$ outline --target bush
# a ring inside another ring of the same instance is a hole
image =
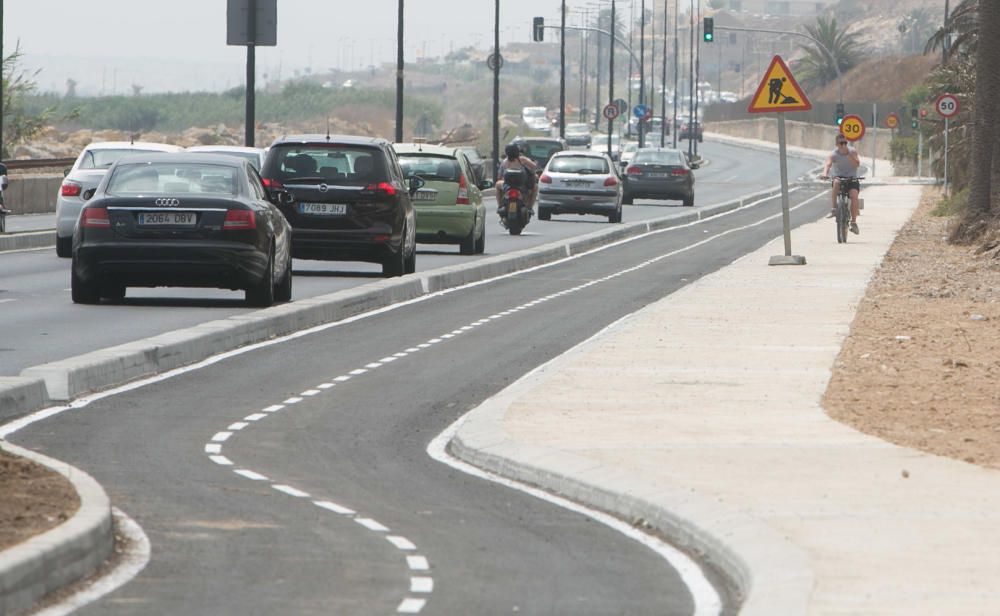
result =
[[[968,188],[954,193],[950,196],[944,196],[939,204],[932,210],[931,215],[941,217],[953,216],[962,213],[965,209],[968,199]]]
[[[918,141],[916,137],[907,137],[897,136],[892,139],[890,146],[891,160],[894,162],[916,162],[918,155]]]

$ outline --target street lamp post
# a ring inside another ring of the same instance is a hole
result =
[[[609,69],[609,76],[608,101],[610,105],[614,102],[614,62],[616,19],[616,0],[611,0],[611,14],[609,31],[611,34],[610,38]],[[612,143],[613,119],[608,119],[608,138],[607,151],[609,158],[612,158]]]
[[[640,89],[639,104],[644,107],[645,103],[645,6],[645,0],[642,0],[640,8],[640,64],[639,68],[640,72]],[[639,136],[639,148],[644,147],[645,118],[643,117],[638,120]]]
[[[566,101],[566,59],[565,55],[566,51],[565,46],[566,22],[566,0],[562,0],[561,7],[560,44],[560,100],[559,123],[559,130],[560,138],[565,138],[565,129],[566,123],[565,119]]]
[[[398,0],[397,49],[396,93],[395,136],[395,140],[398,144],[403,141],[403,122],[404,114],[403,110],[404,98],[404,0]]]
[[[672,146],[675,150],[677,146],[677,129],[676,122],[678,107],[679,67],[680,63],[679,50],[679,6],[680,0],[675,0],[674,38],[673,45],[674,68],[673,91],[673,114],[671,120]]]
[[[668,0],[664,0],[663,21],[663,59],[661,69],[661,124],[660,147],[665,147],[665,132],[667,129],[666,116],[665,87],[667,76],[667,61],[668,15]]]
[[[493,71],[493,114],[492,137],[493,178],[495,183],[498,178],[499,162],[499,82],[500,60],[500,29],[499,25],[500,15],[500,0],[495,0],[494,54]]]

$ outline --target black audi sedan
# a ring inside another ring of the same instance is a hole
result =
[[[268,149],[262,169],[263,183],[276,195],[290,195],[278,205],[293,228],[292,254],[301,259],[372,262],[381,264],[383,276],[399,276],[415,272],[416,264],[416,223],[411,197],[425,183],[419,177],[406,180],[390,141],[376,138],[338,135],[298,135],[279,138]]]
[[[127,287],[209,287],[244,291],[247,303],[261,308],[292,299],[291,227],[266,191],[263,182],[250,162],[228,156],[189,153],[151,154],[125,156],[113,165],[98,187],[84,193],[85,202],[73,234],[71,288],[73,302],[91,304],[103,299],[120,300],[125,297]]]
[[[662,199],[675,199],[682,200],[684,206],[690,207],[694,205],[695,192],[694,188],[695,180],[692,170],[699,167],[698,163],[688,163],[682,151],[656,147],[648,147],[637,150],[625,172],[623,202],[629,205],[633,204],[635,198]]]

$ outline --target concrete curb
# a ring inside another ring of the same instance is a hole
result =
[[[737,199],[646,221],[611,226],[604,230],[543,246],[395,279],[389,279],[318,297],[304,299],[247,314],[206,323],[182,331],[169,333],[22,370],[21,377],[0,378],[0,422],[44,408],[53,401],[63,401],[199,361],[226,351],[328,323],[435,292],[553,262],[621,240],[707,218],[780,193],[776,187]],[[45,459],[50,466],[72,479],[83,500],[97,502],[96,493],[103,497],[103,502],[88,507],[64,525],[0,554],[0,581],[13,580],[0,586],[29,604],[44,594],[93,571],[105,559],[112,546],[110,506],[102,489],[87,474],[54,460],[5,444],[11,451],[34,460]],[[48,547],[44,550],[32,548],[10,555],[37,540]],[[606,501],[617,501],[612,482],[607,484]],[[731,567],[741,588],[748,574]],[[706,554],[721,553],[725,546],[704,549]],[[694,546],[708,543],[709,536],[689,543]],[[657,510],[651,509],[647,519],[658,520]],[[656,523],[663,528],[670,528],[668,519]]]
[[[0,614],[11,614],[27,609],[44,596],[89,575],[103,563],[111,552],[115,542],[109,497],[91,476],[77,468],[28,450],[3,442],[3,449],[9,453],[29,459],[61,474],[71,482],[80,499],[80,507],[68,521],[53,529],[25,541],[0,553]]]
[[[614,515],[633,523],[645,521],[672,545],[695,555],[736,588],[730,588],[742,616],[772,616],[776,614],[805,614],[816,577],[806,553],[764,522],[684,488],[660,480],[654,487],[637,480],[633,475],[570,453],[516,441],[503,428],[503,418],[511,404],[530,391],[591,344],[612,332],[620,323],[602,332],[522,378],[465,416],[448,447],[450,453],[466,462],[493,473],[541,488]],[[625,319],[632,319],[643,310]]]
[[[56,243],[56,234],[55,230],[48,230],[46,231],[14,233],[0,235],[0,252],[38,248],[54,247]]]

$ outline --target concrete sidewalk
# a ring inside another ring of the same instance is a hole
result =
[[[793,231],[793,252],[807,256],[808,266],[767,267],[768,257],[783,252],[780,240],[650,306],[528,376],[469,414],[451,445],[452,452],[470,462],[541,485],[632,520],[641,516],[678,544],[698,552],[728,575],[745,599],[742,613],[778,616],[801,614],[1000,615],[1000,473],[888,444],[831,420],[819,405],[833,365],[869,281],[896,234],[919,202],[920,186],[892,186],[866,189],[867,212],[860,220],[862,233],[837,246],[832,222],[826,219]]]

